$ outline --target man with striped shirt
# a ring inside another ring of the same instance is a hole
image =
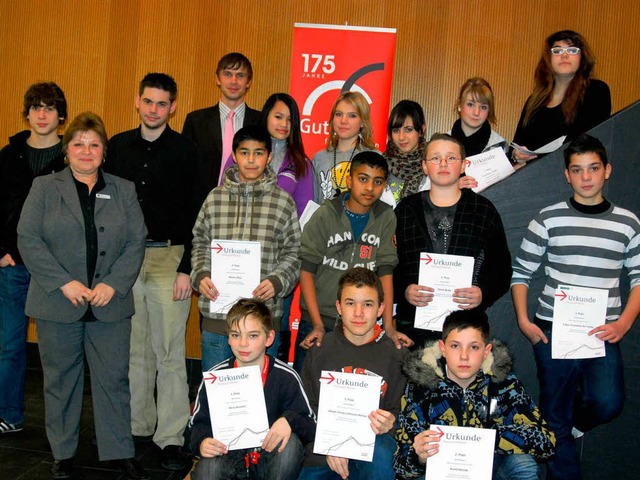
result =
[[[640,310],[640,242],[640,222],[635,214],[612,204],[603,197],[602,190],[612,171],[604,146],[595,138],[583,133],[565,149],[565,175],[574,192],[570,199],[545,208],[531,221],[514,263],[511,290],[519,327],[533,345],[540,385],[540,405],[542,412],[557,436],[556,455],[549,465],[549,479],[581,479],[580,464],[574,438],[599,425],[610,421],[621,412],[624,400],[623,367],[619,343],[632,326]],[[552,359],[551,346],[554,294],[559,284],[608,290],[606,318],[602,318],[602,324],[589,332],[605,342],[605,357],[589,359]],[[538,300],[536,315],[532,323],[527,312],[528,285],[533,275],[544,261],[546,282]],[[623,266],[628,270],[631,291],[626,305],[622,308],[619,285]]]

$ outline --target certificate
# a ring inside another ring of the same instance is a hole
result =
[[[206,389],[213,433],[213,437],[225,444],[229,450],[234,450],[257,447],[261,446],[269,428],[260,367],[254,366],[204,372],[203,381]]]
[[[475,261],[473,257],[427,253],[420,253],[419,284],[434,288],[434,298],[426,307],[417,307],[415,316],[414,327],[427,330],[442,331],[442,326],[446,318],[450,313],[459,309],[459,305],[453,301],[453,291],[458,288],[464,288],[472,286],[472,275]]]
[[[260,284],[261,246],[259,242],[227,240],[217,240],[213,239],[211,245],[211,279],[219,293],[217,299],[210,303],[210,313],[226,314],[239,298],[253,298],[253,290]]]
[[[441,479],[472,480],[492,480],[492,473],[496,431],[492,429],[431,425],[430,429],[438,432],[440,436],[439,449],[438,453],[427,459],[425,478]]]
[[[542,146],[537,149],[532,151],[521,146],[513,142],[512,141],[511,145],[514,149],[526,155],[534,155],[545,154],[550,153],[559,149],[563,144],[567,136],[562,136]]]
[[[313,453],[329,455],[371,462],[373,457],[376,434],[372,431],[368,415],[373,411],[377,410],[379,406],[381,383],[382,377],[376,376],[326,371],[322,370],[316,434]]]
[[[477,180],[478,186],[472,189],[474,192],[479,193],[494,184],[504,179],[513,174],[515,170],[506,156],[502,148],[498,147],[485,152],[475,155],[467,157],[465,161],[466,162],[465,173]]]
[[[555,292],[555,297],[553,310],[552,359],[579,359],[605,357],[605,349],[604,342],[595,335],[589,336],[587,333],[594,328],[605,323],[608,298],[608,290],[587,288],[573,286],[559,285]]]

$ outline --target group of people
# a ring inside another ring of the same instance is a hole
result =
[[[287,93],[271,94],[260,113],[244,102],[254,74],[246,56],[234,52],[221,57],[215,73],[221,99],[215,106],[188,113],[180,135],[167,124],[176,107],[177,85],[169,75],[151,72],[142,79],[135,102],[140,118],[139,127],[108,138],[101,118],[89,111],[79,115],[57,136],[68,115],[64,92],[54,83],[35,84],[25,93],[23,114],[31,128],[15,135],[0,153],[0,313],[0,432],[13,433],[23,429],[26,316],[35,317],[43,369],[47,435],[54,458],[52,478],[73,478],[73,459],[78,443],[85,356],[90,367],[97,448],[101,460],[114,462],[130,480],[150,478],[135,456],[134,442],[154,442],[162,451],[162,466],[180,471],[189,465],[182,448],[188,423],[193,453],[200,457],[192,478],[228,478],[256,471],[260,478],[417,478],[424,474],[425,462],[438,452],[438,437],[429,424],[496,428],[495,473],[503,478],[536,478],[539,461],[547,462],[548,478],[581,478],[574,437],[617,416],[625,398],[619,343],[640,312],[640,223],[633,213],[609,203],[601,193],[612,168],[600,141],[582,133],[609,117],[611,106],[607,84],[590,78],[594,62],[587,43],[577,32],[563,31],[549,36],[535,75],[536,86],[524,109],[513,141],[531,150],[565,134],[572,141],[565,151],[566,177],[574,192],[571,199],[545,209],[532,221],[513,265],[499,212],[490,201],[472,191],[476,180],[464,174],[466,156],[497,147],[506,149],[517,168],[536,157],[511,149],[495,131],[495,103],[492,88],[483,78],[471,78],[461,87],[455,107],[459,117],[448,134],[435,134],[427,142],[425,114],[418,103],[404,99],[393,108],[388,121],[388,143],[384,154],[375,151],[367,100],[357,92],[342,92],[331,110],[327,146],[309,161],[302,145],[299,108]],[[191,419],[185,363],[185,328],[193,289],[200,295],[202,372],[252,365],[261,366],[270,430],[260,450],[230,452],[212,433],[206,389],[201,386]],[[382,376],[380,408],[368,415],[377,438],[373,463],[312,454],[320,373],[323,369]],[[589,360],[554,360],[550,347],[555,289],[561,284],[608,290],[608,311],[602,325],[590,332],[605,342],[606,356]],[[441,332],[414,328],[415,310],[433,301],[434,286],[418,284],[420,252],[474,257],[472,285],[452,292],[460,310],[449,315]],[[253,287],[252,300],[241,299],[227,312],[211,312],[210,305],[226,287],[212,282],[211,244],[215,239],[261,242],[260,282]],[[541,388],[540,412],[511,371],[510,355],[501,341],[490,341],[486,310],[511,287],[519,327],[534,346]],[[281,360],[280,343],[298,288],[301,314],[293,369]],[[533,322],[527,312],[529,280],[542,263],[548,278]],[[623,266],[629,271],[631,294],[623,309],[618,282]],[[312,199],[321,205],[301,230],[299,219]],[[395,209],[380,199],[387,193],[394,198]]]

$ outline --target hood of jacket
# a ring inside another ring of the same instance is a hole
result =
[[[235,211],[233,225],[233,238],[249,240],[253,238],[254,214],[254,207],[256,202],[260,202],[260,198],[277,187],[277,179],[275,174],[269,166],[265,169],[264,175],[259,179],[253,182],[247,183],[241,182],[238,177],[238,166],[235,164],[225,171],[223,179],[223,188],[228,196],[229,200],[229,204]]]
[[[19,151],[24,150],[27,141],[31,134],[31,130],[24,130],[15,134],[9,138],[9,144],[14,148],[19,149]]]
[[[266,192],[277,186],[277,178],[270,166],[266,167],[264,174],[261,178],[253,182],[248,183],[244,183],[239,180],[238,173],[238,168],[235,163],[225,171],[223,179],[223,186],[228,190],[231,195],[237,195],[243,197],[258,197],[262,195]]]
[[[445,377],[444,363],[440,349],[437,341],[408,355],[403,365],[403,370],[411,382],[434,390]],[[503,382],[512,369],[513,361],[512,356],[505,344],[499,340],[495,339],[491,341],[493,347],[489,354],[483,362],[480,370],[491,377],[491,381],[495,383]]]

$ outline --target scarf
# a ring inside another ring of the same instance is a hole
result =
[[[489,122],[485,121],[477,132],[467,137],[461,127],[461,121],[459,118],[454,124],[451,130],[451,135],[462,143],[465,148],[466,156],[472,156],[481,153],[487,146],[491,133],[491,128]]]
[[[401,152],[391,139],[387,143],[386,150],[383,155],[387,160],[389,165],[390,173],[403,180],[404,184],[400,197],[403,198],[419,191],[420,184],[424,176],[421,163],[425,154],[425,146],[426,142],[424,137],[420,137],[417,148],[412,151],[407,153]]]

